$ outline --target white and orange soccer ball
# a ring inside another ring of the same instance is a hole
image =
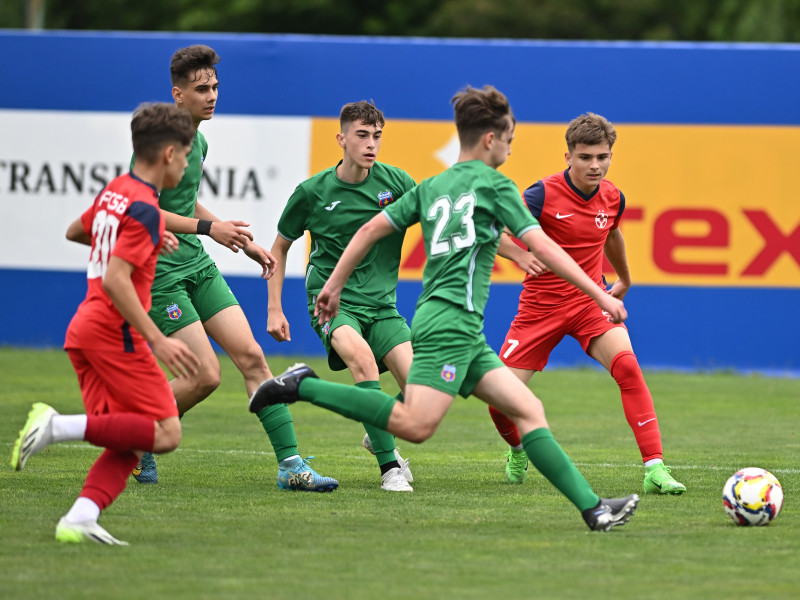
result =
[[[775,476],[764,468],[750,467],[739,470],[730,477],[723,488],[723,503],[725,511],[737,525],[746,526],[757,526],[766,525],[775,519],[781,511],[783,500],[783,492],[781,484]]]

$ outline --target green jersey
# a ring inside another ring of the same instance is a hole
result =
[[[163,210],[183,216],[193,218],[197,201],[197,195],[202,175],[203,166],[208,150],[208,144],[202,133],[197,131],[192,143],[191,151],[187,156],[188,166],[180,183],[175,189],[162,189],[159,199],[159,205]],[[196,234],[176,234],[179,239],[179,246],[172,254],[159,256],[156,268],[155,285],[160,286],[173,280],[181,279],[214,264],[211,258],[206,252],[200,239]]]
[[[456,164],[440,174],[425,180],[384,212],[391,224],[401,232],[416,222],[421,223],[427,258],[423,276],[423,291],[418,301],[417,307],[430,298],[442,299],[482,316],[488,299],[491,275],[501,231],[506,225],[517,238],[529,230],[540,226],[521,200],[518,189],[510,179],[482,161],[474,160]]]
[[[328,279],[351,238],[362,225],[394,202],[415,185],[414,179],[400,169],[376,161],[364,181],[355,184],[347,183],[338,178],[335,166],[323,171],[300,184],[291,195],[278,223],[278,233],[287,240],[294,241],[302,237],[305,231],[310,231],[311,243],[306,274],[306,287],[310,305]],[[373,307],[378,308],[395,306],[401,250],[405,231],[401,230],[383,239],[372,248],[355,270],[343,289],[341,300],[344,305]]]

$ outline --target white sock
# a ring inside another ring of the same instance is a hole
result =
[[[650,467],[657,464],[662,463],[664,463],[662,459],[657,458],[655,459],[651,459],[647,461],[643,462],[645,467]]]
[[[74,523],[78,522],[91,521],[96,522],[100,514],[100,508],[91,500],[85,497],[78,497],[72,507],[65,516],[66,521]]]
[[[84,440],[87,423],[87,415],[58,415],[53,417],[52,422],[53,442],[74,441],[80,441]]]
[[[521,444],[517,446],[511,446],[512,450],[518,452],[524,449],[524,446]]]
[[[279,466],[284,467],[292,467],[298,465],[301,457],[297,454],[288,457],[280,461],[279,462]]]

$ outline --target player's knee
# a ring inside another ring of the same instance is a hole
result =
[[[239,354],[234,361],[242,374],[247,378],[262,381],[269,377],[269,370],[262,349],[256,343],[245,351]]]
[[[413,427],[409,428],[408,433],[405,437],[406,440],[412,443],[422,443],[431,438],[438,428],[438,423],[428,422],[423,422],[421,423],[416,423]]]
[[[348,361],[347,365],[353,377],[357,381],[367,381],[376,380],[379,376],[378,369],[373,356],[371,354],[368,356],[363,356],[355,357]]]
[[[619,383],[631,377],[637,377],[641,375],[641,369],[634,353],[630,351],[624,351],[617,354],[612,360],[610,366],[609,371],[613,378]]]
[[[166,453],[171,452],[177,449],[180,443],[182,436],[182,431],[180,421],[176,418],[157,423],[154,441],[153,450],[156,453]]]
[[[204,398],[208,396],[212,393],[219,387],[221,379],[219,369],[206,369],[199,372],[192,380],[192,386],[195,394]]]

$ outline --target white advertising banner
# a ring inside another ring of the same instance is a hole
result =
[[[0,268],[84,270],[87,256],[86,248],[65,239],[66,226],[83,212],[110,179],[128,170],[132,151],[130,136],[130,113],[115,113],[60,111],[0,110],[0,222],[4,223],[6,234],[0,237]],[[306,117],[219,116],[200,126],[210,145],[198,197],[200,202],[222,220],[241,220],[250,223],[256,242],[269,249],[276,235],[278,219],[289,196],[297,185],[309,176],[311,119]],[[242,254],[235,254],[204,238],[208,250],[224,274],[259,276],[259,266]],[[305,262],[305,244],[297,243],[292,246],[287,263],[287,276],[303,277]]]

